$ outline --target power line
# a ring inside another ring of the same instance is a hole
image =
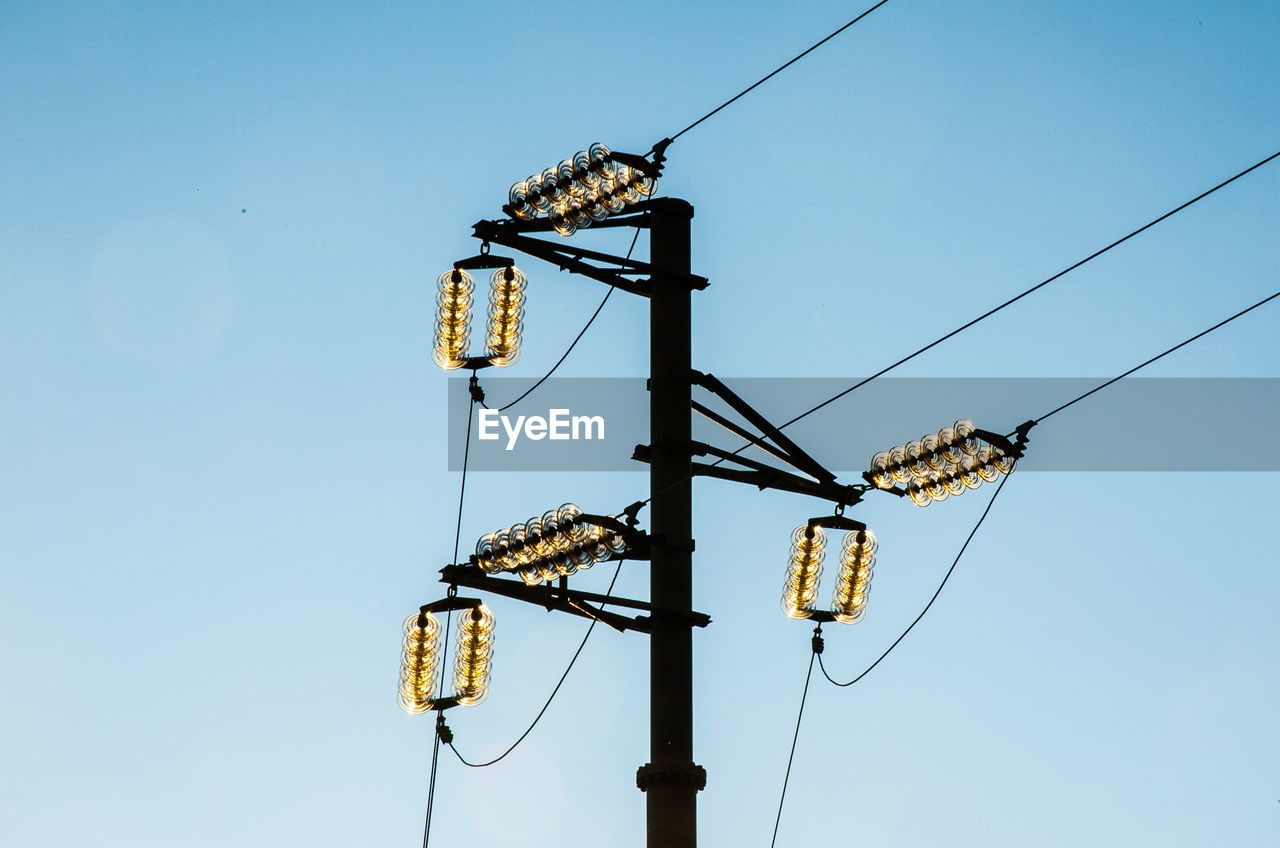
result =
[[[1135,230],[991,309],[941,337],[787,421],[765,436],[769,436],[803,419],[847,395],[864,385],[905,363],[1033,293],[1161,222],[1280,156],[1278,151],[1202,193],[1154,219]]]
[[[1037,424],[1057,413],[1145,367],[1236,319],[1280,296],[1280,290],[1246,308],[1164,351],[1115,377],[1104,382],[1034,420]]]
[[[929,610],[940,594],[957,566],[965,551],[990,511],[992,506],[1009,477],[1005,476],[997,487],[982,514],[961,547],[950,567],[945,574],[939,586],[921,612],[881,655],[867,668],[850,681],[842,683],[836,681],[826,672],[821,653],[817,654],[820,669],[828,681],[838,687],[848,687],[861,680],[884,660],[919,622]]]
[[[1280,156],[1280,150],[1225,180],[1049,277],[889,365],[762,434],[762,438],[768,438],[820,410],[991,316],[1059,279],[1069,273],[1161,222],[1169,218]],[[746,442],[731,453],[730,457],[738,456],[754,443]],[[712,468],[721,464],[729,457],[721,457],[711,463]]]
[[[881,0],[874,5],[785,63],[769,73],[677,133],[670,137],[671,142],[675,140],[756,88],[777,74],[789,67],[864,18],[889,1]]]
[[[457,561],[460,539],[460,534],[465,493],[467,469],[469,460],[469,449],[471,426],[477,396],[475,392],[470,392],[470,396],[458,507],[458,511],[453,558],[453,562]],[[441,738],[440,729],[443,723],[441,714],[438,714],[432,752],[427,803],[424,823],[423,848],[427,848],[428,844],[434,801],[434,796],[438,767],[438,757]],[[445,625],[443,656],[448,656],[448,634],[451,624],[451,610]],[[439,695],[443,697],[444,675],[442,673],[438,691]],[[471,386],[477,385],[473,374]]]
[[[527,729],[500,755],[488,761],[481,763],[471,763],[463,757],[451,741],[447,743],[460,762],[469,767],[476,768],[484,768],[495,764],[503,759],[513,751],[532,731],[546,712],[573,667],[591,635],[598,620],[593,618],[581,642],[552,692]],[[605,595],[610,595],[620,573],[622,564],[620,560]]]
[[[783,783],[773,834],[771,839],[770,848],[775,845],[784,802],[802,718],[804,710],[815,657],[819,657],[819,653],[816,649],[811,655],[807,672],[792,742]],[[821,638],[815,635],[815,639]]]
[[[531,394],[547,380],[567,358],[576,345],[585,334],[600,313],[614,291],[616,287],[610,286],[603,298],[584,326],[571,343],[563,354],[550,369],[527,390],[513,400],[498,409],[499,412],[503,412],[517,404]],[[637,228],[622,264],[625,266],[635,248],[641,229]]]

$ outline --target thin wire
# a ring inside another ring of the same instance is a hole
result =
[[[881,0],[873,6],[774,70],[677,133],[669,138],[672,142],[756,88],[777,74],[789,67],[841,33],[889,1]]]
[[[434,798],[440,741],[438,731],[435,735],[433,747],[426,813],[422,846],[428,848]]]
[[[546,701],[529,726],[502,754],[486,762],[480,763],[471,763],[463,757],[452,742],[447,743],[462,764],[474,768],[484,768],[495,764],[503,759],[513,751],[532,731],[546,712],[563,684],[586,645],[599,619],[593,619],[582,640],[562,675]],[[610,595],[621,570],[622,563],[620,560],[605,595]]]
[[[1255,309],[1280,296],[1280,290],[1241,311],[1223,320],[1136,366],[1111,379],[1104,382],[1081,395],[1059,406],[1034,420],[1037,424],[1057,413],[1145,367]]]
[[[952,331],[837,394],[789,420],[764,436],[770,436],[814,413],[866,384],[916,357],[1051,283],[1161,222],[1280,156],[1280,150],[1124,236],[975,318]]]
[[[811,655],[799,709],[797,717],[795,731],[790,751],[776,818],[770,848],[775,844],[793,760],[802,718],[812,673],[814,658],[821,656],[815,650]]]
[[[459,500],[453,562],[457,562],[459,546],[469,453],[470,434],[476,400],[473,395],[469,404]],[[423,848],[428,847],[438,766],[438,758],[440,742],[439,727],[438,722],[434,737],[430,771],[428,795],[424,825]],[[447,614],[442,655],[448,657],[448,641],[452,610]],[[443,698],[443,691],[445,674],[442,670],[438,688],[438,696]]]
[[[520,402],[543,384],[558,368],[566,359],[600,313],[614,291],[616,287],[610,286],[597,308],[563,354],[545,375],[526,391],[510,402],[499,408],[499,412],[505,411]],[[623,266],[627,263],[636,245],[640,229],[636,228],[633,239],[624,259]]]
[[[919,622],[929,610],[940,594],[957,566],[965,551],[990,511],[992,506],[1009,478],[1006,474],[996,489],[979,519],[971,531],[937,589],[920,613],[893,643],[867,668],[853,679],[845,683],[836,682],[827,672],[820,654],[818,656],[819,667],[828,681],[838,687],[848,687],[861,680],[884,660]]]
[[[1152,227],[1176,214],[1280,156],[1280,150],[1263,159],[1115,241],[958,327],[945,335],[937,339],[779,425],[762,434],[762,438],[768,438],[820,410],[991,316]],[[746,442],[731,453],[730,457],[737,456],[751,446],[753,442]],[[727,458],[718,458],[710,467],[715,467],[724,462]],[[670,488],[683,484],[683,480],[673,484]],[[652,496],[643,503],[648,503]]]

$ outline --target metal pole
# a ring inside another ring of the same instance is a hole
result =
[[[690,224],[694,209],[686,201],[670,198],[654,199],[650,208],[651,258],[650,375],[650,520],[652,540],[650,600],[656,610],[692,610],[692,505],[691,460],[686,446],[691,437],[690,287],[686,276],[690,270]],[[692,626],[688,621],[654,612],[650,640],[650,762],[637,771],[637,784],[646,794],[647,848],[696,848],[696,795],[705,785],[705,771],[693,762]]]

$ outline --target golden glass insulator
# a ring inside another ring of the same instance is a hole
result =
[[[920,507],[925,507],[932,503],[932,500],[922,486],[917,481],[913,481],[907,484],[907,492],[908,496],[914,504]]]
[[[549,214],[553,228],[557,233],[563,237],[567,237],[571,236],[575,233],[577,228],[569,218],[559,210],[557,210]]]
[[[588,532],[587,527],[580,520],[583,511],[575,504],[566,503],[557,510],[557,518],[559,530],[564,540],[565,548],[578,545],[585,540]]]
[[[979,463],[975,458],[966,454],[962,457],[957,474],[958,478],[966,489],[976,489],[981,485],[982,479],[976,470]]]
[[[975,469],[979,476],[986,482],[994,482],[999,478],[1000,473],[996,466],[997,457],[994,451],[987,445],[983,445],[979,450],[975,458],[977,462]]]
[[[559,525],[559,511],[554,509],[546,511],[540,518],[543,538],[547,541],[553,553],[560,551],[564,547]]]
[[[590,534],[585,548],[595,562],[602,562],[610,558],[612,552],[605,540],[607,533],[605,529],[595,525],[589,525]]]
[[[608,193],[602,194],[600,200],[610,214],[616,214],[625,210],[627,206],[626,202],[616,191],[616,186],[610,183],[610,189]]]
[[[999,457],[995,461],[995,466],[999,472],[1006,475],[1012,473],[1016,466],[1016,460],[1014,457],[1000,453]]]
[[[474,280],[465,270],[452,269],[440,275],[437,282],[437,307],[434,325],[433,360],[444,369],[452,369],[460,367],[466,358],[469,345],[469,332],[471,312],[471,296],[474,289]]]
[[[643,197],[650,197],[656,192],[657,180],[634,168],[632,172],[633,177],[632,181],[632,185],[635,191]]]
[[[584,201],[583,207],[591,217],[593,221],[598,222],[607,218],[611,213],[607,205],[597,196],[592,196]]]
[[[543,557],[537,560],[532,567],[536,569],[542,582],[555,582],[561,576],[554,561],[550,558]]]
[[[852,531],[845,536],[841,562],[837,575],[832,605],[832,611],[837,621],[844,623],[855,623],[864,617],[875,560],[875,552],[878,546],[875,536],[869,531]]]
[[[948,462],[945,456],[939,438],[933,434],[926,434],[920,441],[923,451],[923,459],[927,466],[935,472],[943,473],[947,468]]]
[[[523,524],[524,530],[525,546],[534,560],[544,557],[545,543],[542,536],[542,529],[540,519],[534,518]]]
[[[939,480],[932,478],[923,482],[922,488],[930,499],[934,501],[940,501],[945,500],[948,496],[948,490],[943,486]]]
[[[954,427],[948,426],[941,429],[938,434],[939,451],[947,466],[953,473],[958,466],[964,453],[958,444]]]
[[[505,528],[493,534],[492,553],[493,559],[499,570],[506,571],[514,569],[519,563],[512,552],[511,547],[510,528]]]
[[[526,197],[528,201],[539,214],[550,214],[555,207],[550,200],[542,192],[542,176],[536,174],[530,176],[524,181],[526,186]]]
[[[604,143],[596,142],[589,146],[588,154],[590,161],[590,169],[600,180],[611,181],[615,178],[611,151]]]
[[[508,529],[508,536],[511,555],[519,565],[526,565],[532,563],[536,558],[536,553],[528,543],[525,524],[517,524]]]
[[[842,545],[842,558],[848,558],[852,557],[860,562],[868,562],[873,558],[878,548],[878,540],[872,531],[868,530],[851,531],[845,535]]]
[[[815,608],[825,549],[826,536],[821,527],[802,525],[793,532],[788,569],[781,601],[782,610],[789,617],[799,619],[810,618]]]
[[[563,577],[567,577],[577,572],[578,568],[577,565],[569,555],[563,552],[559,552],[552,555],[551,560],[559,576]]]
[[[488,694],[493,647],[494,617],[483,603],[478,606],[460,614],[457,632],[457,652],[454,665],[454,693],[460,705],[471,706],[480,703]]]
[[[572,197],[581,197],[587,189],[578,179],[574,159],[561,160],[557,167],[558,182],[565,192]]]
[[[882,489],[888,489],[893,487],[893,480],[888,472],[889,464],[889,452],[881,451],[874,455],[870,464],[870,474],[873,485]]]
[[[489,533],[479,538],[476,547],[476,554],[478,565],[484,572],[492,574],[502,572],[503,564],[498,557],[495,548],[496,533]]]
[[[537,567],[532,565],[522,565],[515,569],[516,574],[526,585],[535,586],[543,583],[541,574]]]
[[[525,293],[528,278],[515,266],[495,269],[491,276],[486,345],[486,354],[495,365],[501,366],[510,365],[519,358]]]
[[[472,307],[473,301],[472,294],[468,292],[459,294],[447,291],[440,291],[436,298],[436,320],[448,325],[460,325],[465,323]]]
[[[595,192],[599,183],[599,177],[592,169],[592,161],[589,151],[578,151],[573,158],[574,178],[584,189],[583,195],[588,195]]]
[[[960,495],[965,491],[966,487],[961,479],[957,476],[953,474],[949,474],[940,479],[940,483],[945,489],[949,495],[956,496]]]
[[[636,175],[631,167],[626,165],[619,165],[615,171],[615,194],[621,198],[625,204],[630,205],[642,200],[644,196],[637,191],[634,185]]]
[[[916,439],[905,445],[905,469],[912,478],[919,481],[927,480],[930,475],[930,467],[923,461],[924,449],[922,443]]]
[[[589,227],[596,220],[584,204],[578,203],[571,207],[568,214],[570,218],[577,228],[581,229]]]
[[[624,536],[617,531],[609,530],[603,542],[609,547],[611,553],[615,555],[619,555],[629,550],[630,545]]]
[[[563,209],[568,203],[570,196],[561,184],[558,168],[552,167],[543,171],[539,179],[539,191],[553,209]]]
[[[440,629],[439,621],[429,613],[416,612],[405,620],[403,628],[403,647],[398,700],[402,709],[411,714],[423,713],[431,709],[437,669]]]
[[[907,460],[904,446],[896,446],[888,451],[889,461],[889,467],[888,472],[891,479],[895,482],[901,484],[906,484],[913,478],[905,467]]]
[[[979,439],[974,435],[975,429],[973,422],[967,419],[961,419],[956,421],[953,427],[955,435],[955,442],[959,449],[970,456],[976,456],[981,443]]]
[[[530,202],[527,181],[523,180],[513,184],[509,190],[509,198],[508,205],[513,215],[517,218],[528,220],[535,218],[538,212],[537,208]]]

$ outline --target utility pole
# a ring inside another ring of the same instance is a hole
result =
[[[696,795],[705,785],[705,770],[693,762],[693,662],[692,625],[687,617],[676,617],[664,611],[692,611],[692,479],[689,446],[691,439],[691,348],[690,225],[694,209],[686,201],[663,197],[650,202],[650,263],[652,267],[650,295],[650,532],[651,536],[650,601],[654,608],[650,641],[650,761],[637,771],[637,786],[646,793],[647,848],[694,848],[696,844]]]
[[[613,514],[586,513],[572,503],[479,538],[474,555],[440,570],[450,594],[406,619],[400,700],[407,712],[441,711],[480,703],[488,684],[494,617],[478,598],[456,597],[461,586],[601,622],[620,632],[636,631],[650,636],[650,761],[639,767],[635,783],[646,796],[647,848],[697,848],[696,794],[706,786],[706,771],[693,761],[693,627],[708,627],[711,618],[692,609],[692,480],[705,475],[751,486],[801,494],[834,504],[834,515],[813,517],[795,531],[784,594],[786,615],[815,622],[856,623],[864,614],[877,543],[864,524],[843,515],[870,490],[883,490],[923,506],[1010,473],[1025,449],[1029,421],[1011,437],[975,428],[968,419],[874,456],[861,484],[845,484],[718,378],[691,368],[691,296],[709,281],[690,272],[692,206],[682,199],[653,197],[669,138],[653,146],[653,161],[599,144],[510,187],[505,219],[477,221],[472,234],[483,242],[480,254],[457,262],[439,278],[433,359],[444,368],[472,370],[472,403],[481,401],[475,370],[512,364],[519,355],[526,278],[511,259],[490,254],[490,244],[505,246],[650,301],[650,445],[638,445],[632,458],[650,464],[650,497]],[[569,586],[569,577],[597,562],[623,559],[650,560],[650,596],[648,601],[582,591]],[[651,257],[647,263],[565,243],[578,229],[591,226],[649,228]],[[441,630],[435,611],[470,610],[460,618],[454,694],[432,692],[441,651]],[[467,269],[491,269],[485,355],[468,356],[474,283]],[[816,608],[826,537],[823,528],[846,531],[831,609]],[[691,438],[694,411],[746,443],[732,452]],[[695,384],[734,411],[741,423],[692,398]],[[638,527],[638,511],[650,507],[648,532]],[[741,455],[748,444],[770,460]],[[550,241],[534,236],[551,232],[563,239]],[[447,730],[441,718],[436,733],[444,740]]]

